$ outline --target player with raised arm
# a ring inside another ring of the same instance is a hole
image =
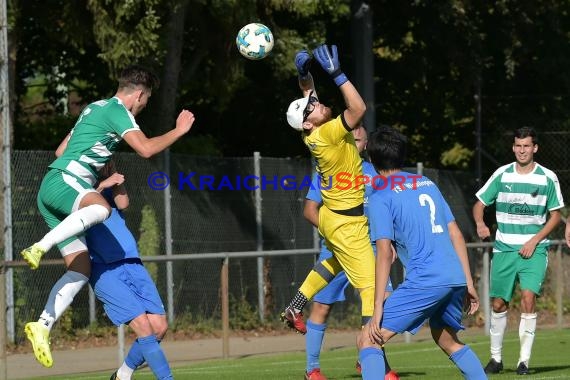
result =
[[[391,127],[382,127],[370,136],[367,151],[376,170],[382,176],[372,185],[379,187],[369,198],[369,215],[371,235],[377,246],[375,303],[373,317],[363,329],[358,341],[363,380],[380,379],[385,372],[382,347],[395,335],[407,331],[415,333],[428,318],[433,339],[459,369],[466,379],[477,380],[487,379],[480,361],[470,347],[458,341],[457,331],[465,328],[461,324],[464,299],[468,301],[468,311],[471,315],[479,308],[479,299],[472,280],[465,241],[448,205],[436,185],[427,178],[402,171],[407,149],[407,138]],[[399,258],[406,269],[406,276],[402,284],[385,300],[384,293],[389,276],[392,259],[392,243],[396,246]]]
[[[307,332],[305,336],[306,344],[306,363],[305,380],[327,380],[321,371],[320,358],[321,349],[327,326],[327,321],[334,304],[345,300],[345,291],[349,283],[344,271],[340,271],[329,284],[314,296],[309,317],[306,324]],[[315,174],[305,199],[303,215],[313,225],[318,228],[318,212],[322,202],[320,190],[320,178]],[[363,159],[363,174],[366,178],[365,183],[364,212],[368,216],[368,198],[372,192],[372,178],[377,174],[371,163]],[[367,133],[364,126],[360,125],[352,131],[358,151],[363,154],[367,141]],[[324,260],[332,256],[323,239],[321,239],[321,250],[317,261]],[[385,380],[399,380],[397,373],[391,370],[386,360],[386,373]],[[387,297],[393,290],[391,281],[389,281],[385,293]],[[357,369],[360,373],[360,363],[357,361]],[[375,242],[371,241],[372,245],[375,251]]]
[[[368,222],[364,214],[364,187],[362,183],[357,184],[356,178],[362,178],[362,162],[351,131],[358,126],[366,110],[365,103],[354,86],[341,70],[336,46],[321,45],[314,50],[313,54],[318,63],[333,79],[344,98],[346,109],[333,119],[332,111],[316,98],[313,79],[309,71],[311,58],[308,52],[304,51],[297,53],[295,61],[299,74],[299,84],[304,97],[293,101],[289,106],[287,112],[287,120],[290,126],[302,133],[302,138],[316,162],[316,171],[321,179],[321,193],[323,202],[318,214],[318,228],[327,245],[333,253],[332,257],[318,262],[310,272],[291,302],[285,309],[281,315],[282,320],[290,327],[303,334],[307,333],[302,311],[307,302],[337,275],[343,269],[349,281],[360,293],[362,301],[362,311],[363,323],[372,316],[374,305],[374,256],[368,233]],[[346,186],[340,186],[336,181],[339,175],[346,175],[353,182]]]
[[[51,230],[39,241],[20,253],[32,269],[37,269],[44,254],[56,244],[64,260],[67,271],[53,286],[44,309],[38,321],[27,323],[25,327],[26,336],[31,341],[36,359],[44,366],[51,367],[53,362],[49,345],[49,334],[54,323],[72,302],[74,297],[87,282],[90,275],[90,261],[83,234],[88,228],[106,220],[112,211],[108,203],[93,187],[99,180],[99,172],[111,158],[123,138],[140,156],[147,158],[161,152],[187,133],[196,119],[190,111],[184,110],[178,116],[175,128],[160,136],[147,138],[134,119],[145,107],[152,92],[159,84],[158,78],[147,69],[137,66],[129,66],[122,71],[118,81],[118,88],[114,97],[89,104],[82,112],[70,133],[61,143],[56,152],[57,158],[51,165],[41,184],[37,198],[38,209]]]

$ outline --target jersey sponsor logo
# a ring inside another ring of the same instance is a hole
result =
[[[529,215],[533,215],[533,213],[532,208],[528,206],[529,205],[525,203],[519,204],[521,203],[517,203],[510,205],[508,209],[508,214],[515,215],[525,215],[525,216]]]
[[[512,191],[512,185],[507,185],[506,183],[505,187],[510,191]]]

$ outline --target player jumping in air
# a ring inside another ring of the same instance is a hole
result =
[[[366,110],[365,103],[354,86],[341,70],[336,46],[321,45],[314,50],[314,57],[321,66],[334,80],[345,100],[346,109],[334,119],[331,109],[320,102],[316,96],[313,80],[309,71],[310,55],[305,50],[297,53],[295,61],[299,74],[299,84],[304,97],[291,102],[287,112],[287,120],[291,127],[301,132],[303,141],[310,151],[316,162],[316,171],[321,177],[321,193],[323,202],[318,214],[318,228],[327,245],[333,253],[332,257],[318,262],[310,272],[291,302],[282,313],[282,318],[288,326],[303,334],[307,332],[302,311],[307,302],[324,287],[343,269],[351,285],[360,292],[362,303],[362,312],[363,324],[372,316],[374,305],[374,256],[368,233],[368,222],[364,214],[364,186],[352,183],[347,186],[340,186],[334,180],[339,173],[346,173],[350,180],[354,181],[358,177],[362,178],[362,162],[351,131],[358,126]]]
[[[142,157],[148,158],[166,149],[190,130],[195,119],[191,111],[183,110],[178,116],[175,128],[160,136],[147,138],[134,119],[145,107],[154,88],[158,87],[158,78],[147,69],[137,66],[130,66],[123,70],[119,78],[118,89],[114,97],[89,104],[83,111],[72,130],[59,146],[56,153],[58,157],[51,165],[40,186],[37,200],[39,211],[51,230],[38,242],[23,250],[21,254],[32,269],[37,269],[43,255],[57,244],[68,271],[53,286],[44,309],[38,321],[27,323],[25,327],[26,336],[31,341],[36,359],[44,366],[51,367],[53,362],[49,344],[49,334],[53,325],[71,303],[76,295],[87,282],[90,275],[90,261],[83,234],[88,228],[104,221],[110,216],[111,208],[102,195],[95,190],[94,186],[99,180],[99,172],[111,158],[118,145],[123,139]]]

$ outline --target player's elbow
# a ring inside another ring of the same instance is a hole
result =
[[[151,150],[145,147],[142,147],[138,149],[137,148],[136,153],[143,158],[147,159],[152,157],[155,154]]]
[[[366,105],[363,101],[361,102],[357,102],[352,109],[354,116],[359,120],[361,120],[363,117],[366,111]]]
[[[361,101],[359,107],[360,105],[359,110],[362,116],[364,116],[365,113],[367,108],[365,103],[363,102],[365,101]]]
[[[118,209],[120,210],[124,210],[128,208],[130,204],[130,201],[128,197],[122,197],[118,199],[116,197],[115,202],[115,203]]]

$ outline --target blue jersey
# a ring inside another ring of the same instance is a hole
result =
[[[130,258],[138,258],[139,254],[136,241],[126,224],[122,213],[117,209],[109,195],[110,191],[105,190],[103,194],[110,203],[112,207],[111,215],[102,223],[97,224],[90,228],[86,232],[86,242],[90,256],[92,261],[98,263],[111,263]]]
[[[453,214],[436,185],[428,178],[405,172],[399,172],[387,178],[380,184],[378,182],[375,190],[369,199],[369,216],[371,236],[372,240],[389,239],[395,244],[399,259],[406,268],[406,280],[410,286],[425,288],[448,286],[461,286],[466,284],[466,279],[460,262],[449,235],[448,224],[454,220]]]

